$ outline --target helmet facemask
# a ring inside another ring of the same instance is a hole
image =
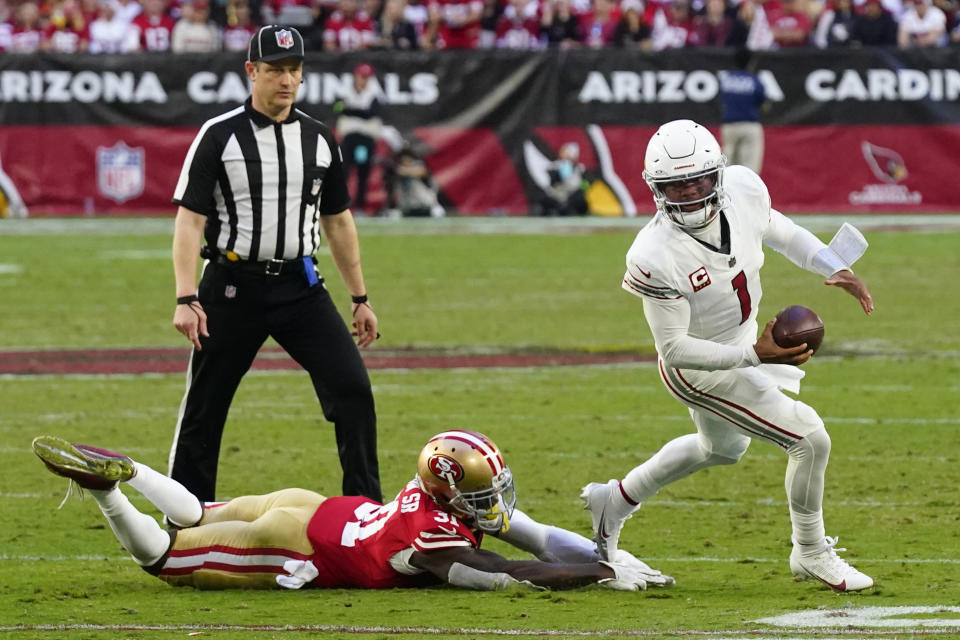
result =
[[[702,171],[685,175],[654,179],[644,172],[644,177],[654,194],[654,200],[658,210],[676,225],[689,229],[699,229],[709,224],[722,209],[724,197],[723,182],[723,167],[712,167]],[[712,181],[710,192],[701,197],[688,200],[670,200],[666,188],[706,177]],[[692,205],[700,205],[695,208],[691,209]]]
[[[490,489],[466,493],[460,492],[456,485],[451,483],[450,488],[454,495],[449,502],[450,508],[461,514],[483,531],[494,533],[505,531],[509,528],[509,518],[512,514],[516,503],[516,496],[512,474],[509,468],[505,468],[498,476],[493,479],[494,484]]]

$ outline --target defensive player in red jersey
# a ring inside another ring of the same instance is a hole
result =
[[[287,489],[260,496],[244,496],[225,503],[202,503],[177,482],[118,453],[49,436],[37,437],[32,449],[52,472],[69,478],[92,494],[120,543],[146,571],[171,584],[207,589],[240,588],[382,588],[426,586],[445,582],[460,587],[484,590],[507,589],[525,584],[550,588],[571,588],[597,583],[617,590],[637,590],[674,581],[621,549],[609,562],[600,560],[592,541],[572,532],[535,522],[516,508],[513,478],[498,447],[482,433],[452,429],[432,437],[420,453],[417,474],[392,502],[382,505],[365,497],[327,497],[302,489]],[[163,512],[175,529],[163,530],[155,519],[136,510],[117,486],[122,482],[132,486]],[[484,534],[494,535],[539,557],[542,561],[515,561],[479,548]]]

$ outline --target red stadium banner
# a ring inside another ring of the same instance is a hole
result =
[[[545,169],[565,142],[577,142],[593,209],[609,216],[652,213],[650,194],[641,176],[645,142],[661,122],[686,116],[719,130],[718,74],[732,67],[731,52],[687,50],[654,54],[605,50],[531,53],[497,51],[369,54],[362,59],[374,65],[384,121],[398,134],[379,143],[378,158],[386,158],[399,139],[421,150],[439,188],[443,205],[466,215],[527,215],[540,199]],[[186,150],[203,121],[236,106],[248,92],[237,56],[54,56],[0,56],[0,162],[34,215],[173,214],[170,200]],[[759,74],[774,105],[765,117],[766,153],[762,175],[774,196],[774,206],[786,212],[960,211],[949,175],[960,146],[960,74],[953,49],[900,52],[852,49],[839,56],[820,51],[770,52],[759,55]],[[334,106],[359,59],[358,55],[308,57],[299,108],[333,125]],[[380,170],[374,169],[371,194],[374,208],[383,200]]]

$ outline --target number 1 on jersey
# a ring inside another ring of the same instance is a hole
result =
[[[751,298],[747,286],[747,279],[743,270],[732,279],[732,287],[735,291],[738,297],[740,304],[742,317],[740,323],[743,324],[749,318],[751,311]]]

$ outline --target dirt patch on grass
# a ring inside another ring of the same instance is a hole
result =
[[[177,373],[186,371],[190,351],[180,348],[142,348],[138,349],[91,349],[0,351],[0,375],[60,375],[83,374],[96,375]],[[481,352],[453,349],[370,349],[362,352],[368,369],[430,369],[493,367],[563,366],[641,362],[655,360],[650,354],[620,351],[546,350],[502,350]],[[300,367],[280,348],[266,348],[261,350],[253,365],[253,370],[296,370]]]

